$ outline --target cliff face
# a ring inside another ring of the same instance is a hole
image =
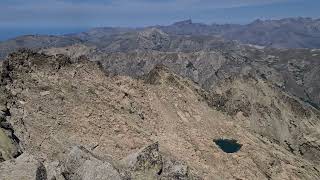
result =
[[[67,179],[87,178],[96,179],[140,179],[145,178],[156,179],[316,179],[320,177],[319,168],[319,111],[287,94],[263,79],[248,75],[230,79],[224,83],[219,83],[210,92],[203,89],[191,81],[173,73],[164,66],[156,66],[140,80],[125,76],[110,76],[101,65],[90,61],[83,57],[72,60],[64,55],[52,56],[26,51],[11,54],[3,64],[1,79],[1,101],[3,108],[3,122],[11,126],[11,137],[8,132],[4,137],[11,143],[0,142],[0,152],[12,147],[19,153],[13,153],[11,157],[1,156],[5,160],[12,158],[16,159],[0,163],[0,177],[23,177],[24,172],[29,177]],[[231,147],[225,147],[215,144],[219,141],[231,142]],[[235,153],[227,153],[227,149],[237,145]],[[1,130],[6,130],[1,123]]]

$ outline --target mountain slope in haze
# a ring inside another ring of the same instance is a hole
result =
[[[320,48],[320,19],[302,18],[285,18],[287,19],[273,20],[257,20],[249,24],[245,25],[221,25],[215,24],[209,25],[198,23],[192,23],[191,20],[179,22],[168,26],[157,27],[170,34],[189,35],[218,35],[226,39],[233,40],[237,40],[245,44],[251,44],[268,47],[281,48]]]
[[[145,176],[151,179],[316,179],[320,178],[319,167],[320,158],[317,152],[319,131],[319,112],[315,109],[276,88],[261,79],[245,76],[231,79],[214,91],[210,92],[204,90],[189,80],[170,72],[166,67],[158,65],[140,80],[124,76],[110,76],[97,64],[82,57],[73,62],[66,56],[49,56],[28,51],[22,51],[10,55],[3,65],[1,80],[2,102],[6,113],[2,121],[11,126],[23,152],[17,159],[0,163],[0,177],[20,176],[16,172],[16,167],[25,167],[18,170],[39,177],[73,179],[89,177],[106,177],[110,171],[115,179],[140,179]],[[233,153],[227,153],[213,142],[219,139],[232,139],[240,143],[240,149]],[[256,117],[266,117],[265,121],[257,121]],[[24,171],[26,167],[31,169],[36,166],[34,171]],[[230,94],[224,98],[224,94]],[[5,127],[0,127],[6,131]]]
[[[204,36],[217,36],[229,40],[236,40],[244,44],[250,44],[267,47],[280,48],[320,48],[320,19],[302,18],[285,18],[287,19],[273,20],[257,20],[247,25],[227,24],[213,24],[209,25],[201,23],[194,23],[190,20],[183,21],[174,23],[174,24],[166,26],[157,26],[133,29],[125,28],[105,28],[93,29],[91,33],[90,31],[83,37],[83,33],[78,35],[84,39],[99,44],[105,40],[99,40],[99,38],[104,38],[125,33],[140,31],[151,28],[157,28],[170,35]]]
[[[72,34],[68,35],[69,36],[81,39],[84,41],[97,42],[101,41],[101,38],[109,36],[122,34],[138,30],[139,29],[129,28],[124,28],[118,27],[120,28],[112,27],[101,27],[99,28],[94,28],[89,30],[85,32]]]
[[[182,21],[171,24],[173,25],[163,26],[155,26],[158,28],[169,34],[184,35],[220,35],[224,33],[225,32],[242,27],[241,25],[233,24],[224,24],[218,25],[220,24],[215,24],[209,25],[201,23],[195,23],[190,19],[188,20]]]
[[[190,52],[202,50],[219,49],[238,49],[239,47],[238,43],[231,41],[226,41],[223,39],[218,37],[205,35],[190,36],[186,35],[170,35],[157,28],[149,28],[138,30],[134,30],[126,32],[126,30],[119,30],[120,32],[116,30],[109,32],[109,28],[104,28],[102,29],[94,30],[91,32],[67,36],[29,36],[21,37],[0,43],[0,47],[1,57],[4,58],[7,54],[20,48],[42,49],[56,47],[63,47],[75,44],[81,44],[96,47],[99,51],[106,52],[127,52],[137,50],[142,50],[146,51],[151,50],[156,50],[165,52],[168,51],[179,51]],[[104,29],[108,29],[106,33]]]
[[[238,40],[243,43],[247,43],[252,44],[263,46],[278,48],[320,48],[320,20],[316,19],[314,20],[310,18],[286,18],[288,19],[274,20],[268,20],[266,21],[258,20],[234,31],[228,32],[223,35],[226,39]]]
[[[223,25],[215,24],[210,25],[199,23],[194,23],[190,20],[182,21],[166,26],[159,26],[135,28],[116,28],[108,27],[92,29],[86,32],[59,36],[23,36],[0,43],[0,59],[4,59],[7,54],[21,48],[36,48],[61,47],[77,43],[82,43],[97,46],[109,51],[123,51],[137,47],[155,50],[167,49],[186,50],[198,50],[202,48],[211,49],[216,48],[217,44],[211,42],[214,41],[216,42],[223,41],[228,44],[236,40],[243,44],[251,44],[264,47],[283,48],[320,48],[320,20],[308,18],[289,18],[278,20],[268,20],[264,21],[258,20],[246,25],[227,24]],[[148,44],[143,37],[138,35],[142,32],[151,30],[150,29],[161,31],[171,37],[170,46],[167,41],[162,41],[161,44]]]
[[[8,54],[22,48],[36,49],[35,50],[43,48],[56,47],[61,47],[68,46],[74,44],[83,42],[78,38],[72,38],[64,36],[40,35],[25,35],[27,36],[22,36],[5,41],[1,42],[0,43],[0,60],[3,60]]]
[[[234,41],[227,41],[220,37],[215,36],[203,35],[174,35],[166,33],[162,30],[158,28],[153,27],[135,31],[123,33],[110,35],[104,35],[99,38],[99,41],[93,40],[89,38],[83,45],[94,46],[100,51],[105,53],[112,52],[128,52],[138,50],[143,51],[147,51],[154,50],[152,51],[171,52],[195,52],[201,50],[211,50],[216,49],[232,51],[230,50],[240,51],[241,45]]]

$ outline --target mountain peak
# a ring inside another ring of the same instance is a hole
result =
[[[149,28],[139,32],[140,35],[144,37],[149,37],[157,35],[160,36],[168,36],[168,34],[167,34],[161,30],[157,28],[156,28],[152,27],[154,28]]]
[[[314,19],[307,17],[289,17],[291,18],[286,18],[277,20],[273,20],[271,19],[267,20],[257,19],[251,23],[250,22],[251,26],[253,23],[253,25],[262,24],[267,24],[274,23],[272,24],[279,23],[303,23],[316,21],[316,19]]]
[[[168,81],[171,82],[175,82],[176,86],[177,85],[180,83],[178,82],[180,78],[174,73],[166,66],[162,64],[158,64],[154,66],[154,67],[149,73],[145,75],[145,82],[149,84],[160,84],[164,83]]]
[[[188,20],[178,21],[180,22],[176,22],[172,25],[189,25],[193,23],[191,19],[186,19]]]

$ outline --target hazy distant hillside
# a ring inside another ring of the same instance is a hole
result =
[[[136,50],[142,50],[144,51],[153,50],[165,52],[193,52],[201,50],[214,50],[218,49],[223,50],[227,49],[230,50],[239,49],[239,43],[232,41],[227,41],[220,37],[207,35],[183,35],[169,34],[165,32],[158,28],[147,28],[139,31],[135,31],[110,35],[110,34],[105,35],[98,38],[88,38],[85,44],[96,47],[103,52],[128,52]]]
[[[248,43],[257,45],[264,46],[279,48],[320,48],[320,19],[302,18],[285,18],[287,19],[275,20],[266,20],[268,21],[257,20],[249,24],[245,25],[234,25],[230,24],[222,25],[215,24],[209,25],[198,23],[194,23],[190,20],[175,23],[169,26],[160,26],[159,28],[166,32],[170,34],[197,35],[219,35],[227,39],[232,40],[238,40],[243,43]]]
[[[62,47],[70,45],[77,43],[81,43],[82,41],[78,38],[68,37],[64,36],[34,35],[25,35],[27,36],[22,36],[12,39],[6,41],[0,42],[0,60],[5,58],[8,54],[12,52],[22,48],[35,49],[45,48],[52,47]]]
[[[102,40],[100,39],[107,36],[117,35],[118,34],[122,34],[130,32],[137,30],[133,28],[124,28],[118,27],[120,28],[114,27],[102,27],[98,28],[94,28],[89,30],[85,32],[79,33],[75,33],[68,36],[79,38],[83,40],[94,42],[98,42]]]
[[[221,24],[223,25],[215,24],[209,25],[201,23],[193,23],[192,20],[184,20],[186,21],[177,22],[171,25],[167,26],[155,26],[158,28],[170,34],[183,35],[220,35],[226,32],[231,30],[240,28],[242,27],[241,25],[231,24]]]
[[[223,36],[228,39],[237,40],[241,41],[243,43],[247,43],[278,48],[320,48],[320,19],[314,20],[310,18],[287,18],[289,19],[263,21],[259,20],[247,25],[229,32],[223,33]]]
[[[83,43],[92,45],[101,48],[105,51],[125,51],[137,49],[173,51],[179,51],[184,50],[193,51],[202,49],[230,48],[229,44],[225,47],[224,43],[235,43],[231,40],[236,40],[244,44],[248,44],[278,48],[320,48],[320,20],[308,18],[286,18],[288,19],[262,21],[258,20],[246,25],[226,24],[222,25],[216,24],[209,25],[200,23],[194,23],[190,20],[178,22],[168,26],[157,26],[141,28],[119,28],[107,27],[95,28],[85,32],[72,34],[61,36],[50,36],[38,35],[22,36],[6,41],[0,43],[0,59],[2,59],[9,53],[20,48],[30,48],[35,49],[53,47],[61,47],[78,43]]]

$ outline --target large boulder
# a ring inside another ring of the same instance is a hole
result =
[[[72,180],[119,180],[121,179],[119,174],[115,168],[109,163],[101,160],[83,147],[74,147],[68,156],[64,165],[64,169],[62,173],[65,178],[65,179]]]
[[[163,168],[163,162],[162,157],[159,151],[159,143],[157,142],[143,148],[136,153],[132,154],[120,161],[120,165],[121,165],[123,170],[122,175],[123,175],[125,179],[142,180],[157,179],[161,173]]]
[[[143,148],[136,153],[130,155],[120,161],[121,172],[123,179],[140,180],[149,180],[153,179],[168,180],[187,180],[200,179],[192,175],[189,171],[189,167],[184,163],[174,160],[162,155],[159,150],[159,143],[157,142]]]
[[[46,169],[43,164],[35,159],[34,157],[27,153],[24,153],[16,159],[9,160],[2,163],[0,163],[0,179],[3,180],[47,180],[47,174]]]
[[[7,111],[6,107],[0,105],[0,162],[14,158],[21,154],[19,146],[19,141],[14,134],[12,127],[10,123],[6,121],[6,115]]]
[[[11,159],[20,154],[19,153],[19,152],[17,147],[16,147],[14,142],[9,137],[5,131],[5,130],[0,127],[0,162]]]
[[[170,159],[165,159],[163,169],[161,175],[159,179],[162,180],[188,180],[201,179],[192,176],[189,170],[189,168],[185,163]]]

